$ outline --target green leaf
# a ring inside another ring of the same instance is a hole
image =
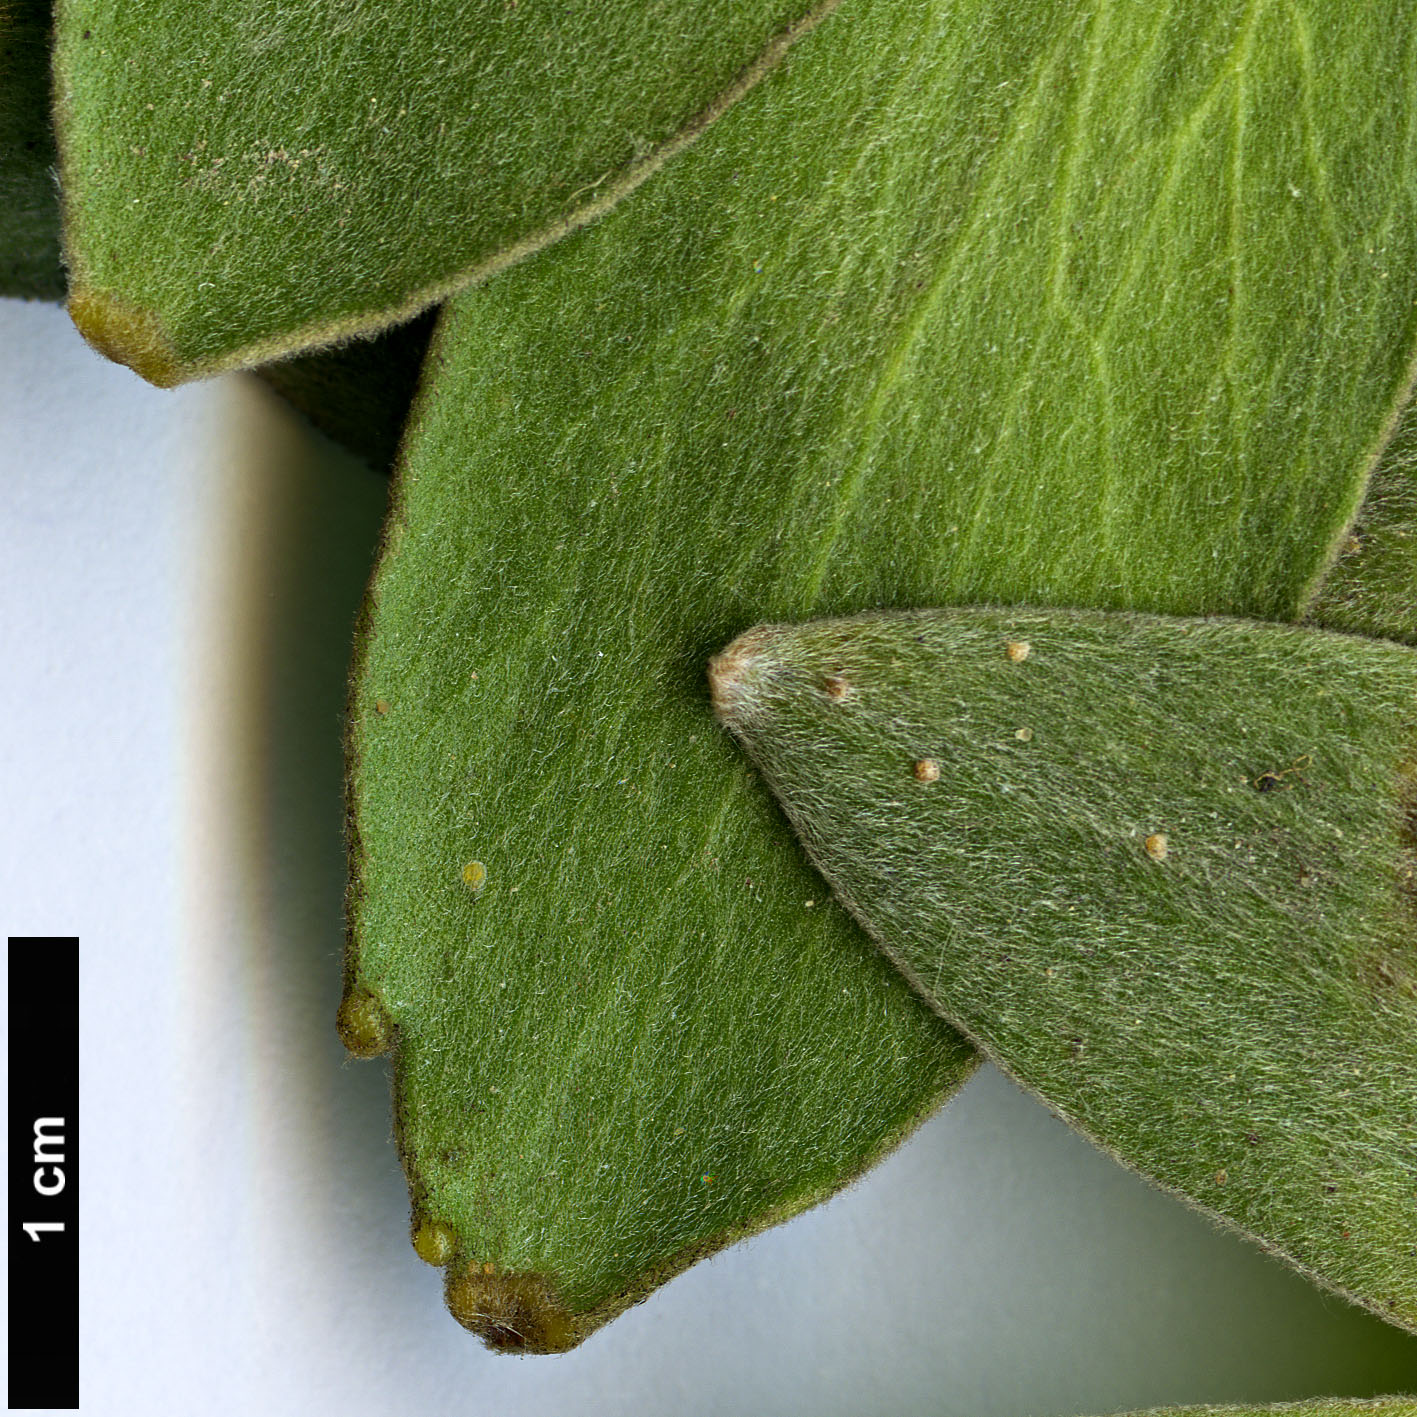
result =
[[[1417,403],[1410,402],[1371,479],[1358,518],[1338,548],[1338,558],[1327,573],[1307,611],[1307,618],[1316,625],[1417,644]]]
[[[60,257],[59,196],[53,173],[57,161],[49,111],[50,0],[0,0],[0,295],[60,301],[67,291]],[[256,372],[264,381],[322,431],[376,467],[387,468],[393,461],[433,324],[432,312],[371,340],[352,341],[337,348],[270,364]]]
[[[1393,53],[1399,0],[1359,24],[1337,3],[1301,18],[1260,7],[1127,5],[1087,14],[1052,4],[902,5],[860,0],[805,37],[782,66],[660,176],[602,222],[453,302],[436,342],[371,608],[352,731],[353,899],[343,1036],[362,1052],[395,1042],[396,1124],[427,1254],[447,1260],[454,1310],[496,1341],[568,1342],[696,1253],[824,1194],[886,1146],[965,1075],[959,1048],[881,974],[711,720],[701,669],[711,651],[756,620],[973,599],[1294,616],[1348,520],[1408,370],[1417,284],[1417,157],[1409,140],[1412,51]],[[487,874],[475,896],[462,882],[474,862]]]
[[[1004,1068],[1112,1154],[1393,1323],[1417,1330],[1417,841],[1417,652],[1393,644],[1286,626],[1047,611],[956,610],[864,617],[750,631],[714,662],[715,703],[779,797],[804,844],[840,899],[925,997]]]
[[[504,0],[292,0],[275,7],[221,4],[206,0],[60,0],[55,63],[72,314],[89,341],[159,385],[253,364],[397,323],[593,218],[643,180],[777,63],[790,43],[837,0],[808,12],[805,0],[687,0],[566,6]]]
[[[57,160],[49,119],[49,40],[51,0],[0,0],[0,296],[55,300],[63,297],[64,281],[59,252],[58,192],[51,172]]]

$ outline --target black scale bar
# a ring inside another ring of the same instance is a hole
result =
[[[10,1408],[77,1409],[79,1401],[78,1290],[79,1279],[78,938],[10,937],[8,952],[9,1178],[8,1403]]]

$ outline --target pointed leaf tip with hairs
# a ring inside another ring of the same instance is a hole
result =
[[[757,763],[838,897],[932,1004],[1025,1085],[1117,1157],[1393,1323],[1417,1330],[1417,911],[1413,825],[1417,740],[1417,652],[1392,644],[1279,625],[1043,611],[959,610],[876,616],[759,630],[726,651],[712,670],[718,711]]]
[[[99,290],[77,283],[70,288],[67,304],[69,315],[82,336],[94,350],[115,362],[125,364],[142,378],[160,388],[174,387],[182,378],[177,353],[158,316],[154,311],[134,305],[113,292]]]

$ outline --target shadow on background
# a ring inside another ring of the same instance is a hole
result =
[[[222,434],[229,448],[214,604],[201,632],[210,638],[200,716],[205,726],[204,777],[212,786],[213,845],[220,884],[203,906],[219,946],[205,962],[203,1015],[231,1032],[225,1055],[242,1061],[212,1081],[210,1146],[227,1148],[232,1170],[244,1178],[233,1191],[234,1231],[252,1277],[251,1305],[264,1349],[310,1381],[313,1411],[327,1410],[334,1363],[349,1377],[346,1346],[388,1339],[388,1307],[408,1301],[410,1283],[423,1292],[410,1308],[441,1307],[438,1277],[414,1260],[406,1236],[407,1194],[392,1144],[388,1067],[350,1061],[335,1033],[343,946],[343,736],[354,623],[375,558],[390,481],[315,432],[255,379],[230,380]]]

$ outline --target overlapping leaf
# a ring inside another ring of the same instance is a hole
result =
[[[1315,624],[1356,633],[1417,643],[1417,402],[1410,403],[1372,476],[1357,519],[1340,544],[1334,565],[1329,569],[1308,608],[1306,617]]]
[[[398,1124],[423,1253],[447,1265],[454,1312],[497,1342],[561,1347],[694,1254],[825,1194],[962,1077],[965,1057],[879,971],[713,725],[700,674],[710,651],[756,620],[972,600],[1295,616],[1349,518],[1407,376],[1417,282],[1411,45],[1392,46],[1406,9],[1394,0],[1356,21],[1344,6],[1132,5],[1080,12],[1050,4],[898,4],[852,0],[677,162],[599,225],[456,301],[440,334],[373,603],[354,724],[355,896],[343,1032],[359,1051],[395,1047]]]
[[[59,199],[54,170],[56,156],[49,110],[50,2],[18,0],[7,8],[0,7],[0,296],[63,300],[67,287],[60,257]],[[352,341],[338,348],[286,359],[256,371],[270,386],[325,433],[378,468],[387,469],[393,461],[432,327],[432,313],[373,339]]]
[[[396,323],[608,207],[772,66],[800,28],[816,19],[804,0],[666,0],[662,3],[547,5],[506,0],[276,0],[234,5],[208,0],[59,0],[56,69],[72,313],[87,338],[161,385],[282,357],[306,347]]]
[[[1120,1159],[1252,1235],[1303,1270],[1390,1320],[1417,1331],[1417,778],[1417,652],[1390,643],[1254,622],[1123,617],[1076,612],[960,610],[865,617],[751,631],[716,661],[716,703],[766,777],[832,889],[921,993],[1003,1066]]]

